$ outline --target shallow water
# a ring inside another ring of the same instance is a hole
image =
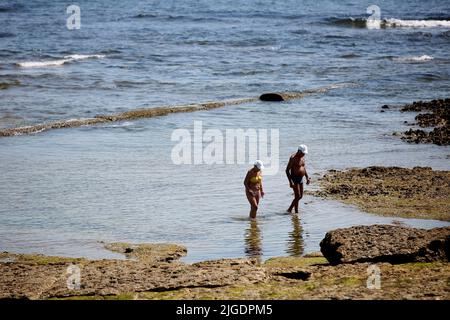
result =
[[[307,161],[312,178],[330,168],[341,169],[352,166],[364,167],[370,165],[431,166],[438,169],[448,169],[447,155],[450,149],[427,145],[409,145],[386,134],[401,125],[401,117],[397,112],[379,113],[378,109],[355,112],[354,120],[338,121],[344,111],[332,112],[337,106],[351,114],[353,109],[346,107],[346,98],[335,97],[310,98],[287,104],[260,103],[228,107],[219,110],[175,115],[111,125],[52,131],[34,135],[0,139],[0,159],[2,174],[0,183],[1,211],[1,248],[13,251],[38,251],[47,253],[99,257],[109,256],[96,241],[172,242],[187,245],[189,252],[186,260],[193,261],[216,258],[244,256],[258,228],[263,258],[288,254],[292,251],[297,254],[316,250],[326,231],[339,227],[359,224],[390,223],[394,220],[403,221],[407,226],[430,227],[450,224],[436,221],[385,218],[361,213],[358,209],[332,201],[305,196],[298,219],[284,213],[292,197],[282,167],[300,139],[311,147]],[[249,165],[174,165],[171,161],[171,150],[175,143],[170,138],[174,128],[192,129],[194,121],[203,121],[204,128],[245,128],[250,124],[257,124],[257,128],[273,128],[279,126],[281,167],[278,174],[264,176],[266,196],[262,201],[256,229],[252,229],[247,218],[248,206],[243,192],[242,179]],[[322,118],[317,128],[317,112],[329,115]],[[285,115],[291,113],[299,117]]]
[[[404,131],[409,128],[403,121],[414,121],[414,115],[391,110],[380,114],[380,106],[448,96],[450,87],[448,27],[367,29],[349,18],[363,18],[368,5],[358,2],[307,2],[300,7],[291,0],[280,6],[271,1],[229,3],[205,1],[192,2],[127,2],[116,7],[81,0],[82,28],[77,31],[65,30],[64,2],[35,1],[0,11],[6,29],[0,35],[0,83],[18,79],[21,84],[0,91],[0,128],[62,119],[79,118],[143,107],[254,96],[266,91],[302,90],[335,83],[352,82],[358,85],[283,103],[258,102],[207,111],[70,129],[0,139],[0,250],[101,258],[120,256],[102,249],[100,241],[171,242],[186,245],[188,249],[187,261],[260,255],[264,258],[283,255],[298,255],[316,250],[326,231],[351,225],[400,222],[406,225],[426,228],[450,224],[445,222],[381,217],[364,213],[354,207],[305,195],[298,217],[285,214],[292,197],[283,169],[289,157],[299,143],[308,144],[310,152],[307,161],[313,181],[326,170],[375,165],[424,166],[449,170],[450,147],[408,144],[391,135],[393,131]],[[242,184],[248,165],[174,165],[171,159],[172,131],[179,128],[193,129],[194,121],[202,121],[204,129],[278,129],[280,134],[280,166],[278,174],[264,176],[265,194],[256,223],[248,220],[248,206]],[[446,20],[445,13],[450,11],[446,1],[437,1],[431,6],[418,2],[411,5],[380,2],[383,18]],[[24,68],[15,64],[23,62],[54,61],[75,54],[106,56],[76,60],[59,66]],[[59,20],[50,22],[49,17],[63,13]]]

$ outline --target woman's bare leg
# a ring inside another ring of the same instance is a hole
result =
[[[252,195],[247,192],[246,195],[251,207],[249,216],[253,219],[254,218],[256,218],[256,215],[258,208],[259,197],[255,196]]]

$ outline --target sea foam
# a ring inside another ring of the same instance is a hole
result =
[[[361,18],[354,18],[353,17],[340,19],[341,18],[332,18],[331,22],[336,25],[356,28],[367,28],[371,29],[388,28],[450,28],[450,20],[437,20],[433,19],[425,20],[404,20],[400,19],[392,18],[377,20],[370,19],[359,17]]]
[[[400,62],[424,62],[429,61],[434,59],[434,57],[427,55],[423,55],[421,56],[411,56],[399,57],[393,58],[393,61]]]
[[[61,66],[67,63],[79,60],[82,60],[92,58],[103,58],[106,56],[97,54],[91,55],[74,54],[72,55],[68,55],[61,59],[45,61],[34,61],[20,62],[16,64],[17,66],[25,68],[47,67],[56,66]]]
[[[390,18],[392,19],[387,19],[382,21],[382,26],[389,27],[393,27],[414,28],[450,28],[450,21],[448,20],[405,20]]]

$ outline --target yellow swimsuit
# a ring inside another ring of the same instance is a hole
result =
[[[258,175],[250,178],[250,182],[254,184],[257,184],[262,182],[262,176]]]

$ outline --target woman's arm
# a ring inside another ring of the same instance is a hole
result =
[[[266,193],[264,193],[262,181],[261,180],[260,185],[261,196],[264,197],[264,194]]]
[[[246,176],[244,180],[244,185],[247,192],[249,189],[249,184],[248,186],[249,180],[250,172],[247,172]]]

